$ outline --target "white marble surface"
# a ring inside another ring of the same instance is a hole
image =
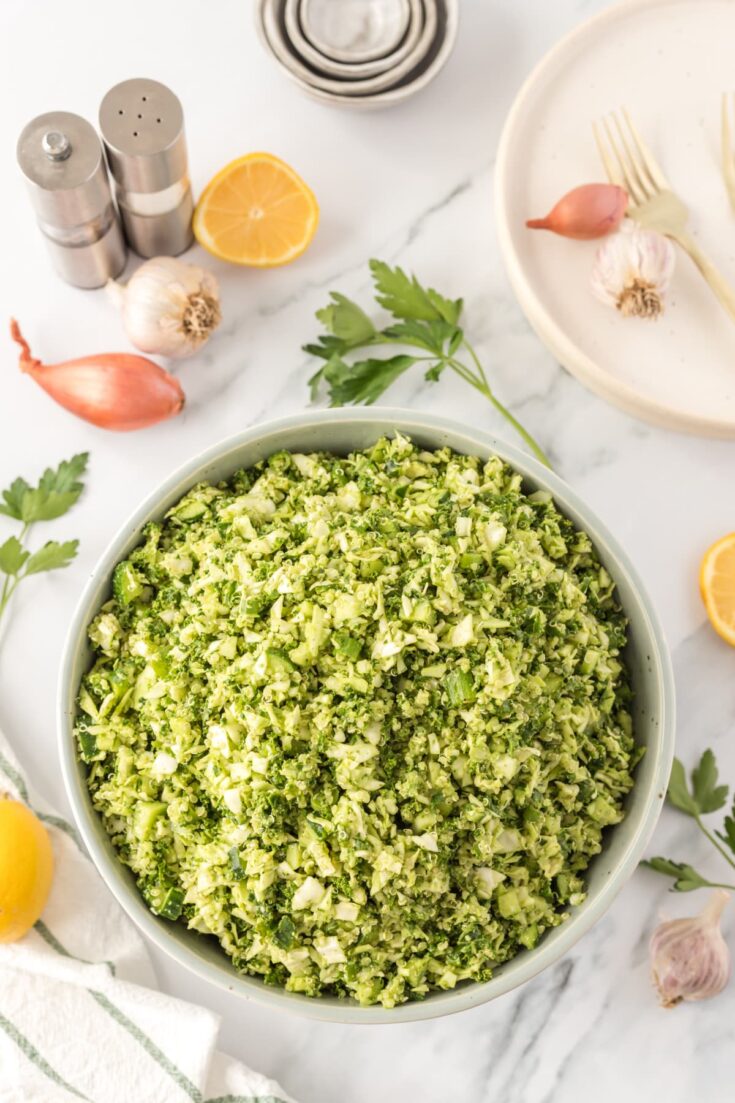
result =
[[[48,535],[81,537],[81,556],[66,573],[27,582],[19,593],[0,653],[0,723],[45,794],[66,808],[55,747],[54,684],[66,625],[88,571],[122,519],[152,486],[197,450],[249,424],[304,408],[310,364],[299,345],[316,331],[313,314],[331,287],[364,296],[369,255],[398,260],[449,293],[466,295],[468,325],[502,395],[548,449],[558,470],[584,495],[625,545],[653,594],[674,656],[679,696],[679,753],[687,760],[711,743],[734,780],[735,655],[709,630],[697,592],[696,571],[701,551],[733,526],[734,446],[660,432],[609,408],[559,369],[531,332],[514,301],[497,254],[492,209],[493,154],[510,99],[536,59],[567,30],[605,4],[594,0],[464,0],[458,49],[441,77],[423,95],[387,113],[356,116],[310,103],[283,78],[258,45],[246,0],[129,0],[119,11],[87,0],[4,0],[0,21],[2,102],[3,312],[18,316],[37,355],[52,360],[126,346],[117,315],[102,293],[79,292],[57,281],[50,270],[12,160],[16,134],[31,115],[60,107],[94,119],[98,102],[112,82],[145,74],[168,82],[184,100],[195,189],[228,159],[260,147],[282,155],[304,174],[320,198],[323,222],[311,251],[291,268],[269,272],[219,270],[226,320],[207,352],[179,369],[190,400],[183,417],[156,429],[125,437],[96,431],[64,413],[16,370],[14,349],[4,337],[0,402],[0,483],[38,474],[45,465],[84,448],[91,452],[89,491],[74,513],[48,527]],[[221,1012],[223,1047],[278,1079],[303,1103],[367,1103],[372,1100],[480,1103],[614,1103],[619,1100],[722,1103],[733,1098],[735,1072],[735,984],[713,1003],[663,1012],[656,1004],[647,973],[645,940],[660,908],[678,914],[701,903],[700,895],[673,898],[654,874],[638,872],[605,918],[565,960],[517,993],[448,1020],[373,1029],[311,1023],[245,1004],[198,981],[156,954],[163,988]],[[413,375],[392,390],[392,402],[439,412],[505,433],[499,419],[454,378],[432,387]],[[710,861],[687,822],[666,811],[652,849],[697,861]],[[735,908],[727,926],[735,945]]]

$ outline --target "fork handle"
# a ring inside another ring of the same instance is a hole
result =
[[[670,235],[688,254],[699,270],[726,311],[735,319],[735,290],[710,260],[706,257],[693,237],[685,233],[679,233]]]

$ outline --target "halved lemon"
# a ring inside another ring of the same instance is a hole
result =
[[[199,200],[194,214],[193,229],[198,242],[219,259],[244,266],[269,267],[287,264],[302,254],[313,238],[319,221],[319,208],[313,192],[291,167],[274,155],[256,151],[226,165],[207,185]]]
[[[28,807],[0,792],[0,944],[13,942],[23,937],[38,920],[46,904],[51,888],[54,861],[51,842],[46,828]]]
[[[701,563],[699,579],[701,592],[709,619],[718,634],[730,644],[735,646],[735,532],[725,536],[711,546],[705,554]]]

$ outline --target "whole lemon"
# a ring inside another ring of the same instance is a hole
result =
[[[53,853],[48,832],[34,813],[24,804],[0,794],[0,943],[13,942],[23,937],[41,915],[50,891],[53,872]]]

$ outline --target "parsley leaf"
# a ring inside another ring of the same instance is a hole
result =
[[[331,335],[321,334],[316,343],[309,343],[303,346],[304,351],[325,360],[329,360],[334,354],[342,354],[348,350],[344,341]]]
[[[67,567],[77,554],[78,540],[73,540],[62,543],[55,541],[49,541],[29,557],[25,566],[24,576]]]
[[[0,547],[0,570],[7,575],[16,576],[29,556],[29,552],[24,549],[17,537],[11,535]]]
[[[62,461],[56,470],[48,468],[42,476],[38,488],[27,495],[24,504],[23,520],[30,523],[38,521],[56,519],[68,511],[77,501],[83,490],[83,483],[79,480],[85,472],[88,460],[88,453],[82,453],[72,457],[69,461]]]
[[[393,342],[412,345],[429,351],[440,356],[452,356],[457,349],[463,338],[462,330],[442,320],[435,320],[431,322],[422,322],[415,320],[409,320],[388,326],[382,333]]]
[[[504,406],[492,391],[482,364],[459,324],[464,302],[446,298],[433,289],[423,287],[416,277],[374,258],[370,263],[377,303],[390,312],[394,321],[380,331],[361,307],[341,293],[332,290],[329,303],[315,314],[326,330],[303,349],[325,362],[309,379],[312,401],[316,400],[321,386],[326,385],[331,406],[370,404],[376,401],[395,380],[413,365],[423,364],[426,381],[436,382],[447,368],[482,394],[511,425],[541,462],[550,467],[548,459],[536,442]],[[412,355],[401,353],[388,358],[371,357],[354,360],[349,356],[359,349],[385,344],[406,346],[417,351]],[[461,349],[470,357],[470,363],[456,359]]]
[[[691,865],[677,862],[661,857],[654,857],[640,863],[644,866],[664,875],[674,878],[675,882],[672,887],[671,891],[685,892],[695,890],[702,887],[714,886],[712,882],[697,872]]]
[[[22,520],[23,501],[25,496],[31,489],[27,482],[23,478],[17,477],[11,485],[11,486],[2,492],[3,501],[0,505],[0,513],[18,520]]]
[[[674,759],[667,792],[668,802],[695,820],[699,829],[725,860],[735,869],[735,862],[720,842],[724,843],[735,854],[735,801],[731,813],[724,818],[724,832],[715,830],[714,835],[702,822],[702,816],[719,810],[725,805],[729,790],[727,785],[718,785],[718,770],[714,754],[710,748],[702,753],[698,765],[692,770],[690,790],[683,764],[678,758]],[[673,876],[680,872],[679,880],[674,887],[681,892],[702,886],[693,882],[701,876],[689,866],[657,857],[646,864],[660,872]],[[717,882],[702,880],[701,884],[718,886]],[[667,861],[669,869],[663,868]]]
[[[675,758],[672,767],[667,793],[668,801],[683,812],[691,816],[697,816],[699,812],[699,807],[690,793],[683,764],[679,759]]]
[[[84,453],[73,456],[70,460],[61,462],[57,469],[47,469],[43,474],[37,487],[33,488],[22,478],[17,478],[2,494],[3,502],[0,506],[1,513],[28,524],[44,520],[51,520],[61,516],[78,500],[84,485],[80,480],[86,469],[89,454]]]
[[[361,346],[371,341],[376,335],[375,327],[365,312],[354,302],[338,292],[332,291],[330,304],[316,312],[316,317],[325,325],[326,329],[342,343],[344,349]]]
[[[446,367],[446,361],[438,361],[429,368],[425,373],[424,378],[430,382],[438,382],[442,373]]]
[[[338,406],[349,404],[373,404],[388,387],[402,374],[415,363],[415,358],[408,355],[401,354],[385,359],[368,359],[348,365],[342,358],[335,354],[310,381],[313,388],[322,378],[330,384],[331,405]]]
[[[731,850],[735,853],[735,799],[730,813],[725,817],[724,824],[724,832],[717,831],[716,833],[720,839],[728,845]]]
[[[726,802],[729,790],[727,785],[717,785],[718,771],[714,754],[708,749],[703,753],[697,766],[691,773],[692,787],[691,792],[688,786],[684,767],[679,759],[674,758],[667,794],[670,803],[685,813],[694,817],[716,811],[723,807]]]
[[[21,523],[22,527],[19,537],[11,536],[0,546],[0,574],[5,576],[0,581],[0,618],[5,611],[19,583],[25,578],[43,572],[67,567],[77,554],[78,541],[74,540],[64,542],[50,541],[33,553],[22,544],[33,523],[52,520],[62,516],[77,502],[84,488],[82,477],[87,469],[88,453],[80,453],[60,463],[57,468],[47,468],[43,473],[37,486],[33,487],[23,478],[18,478],[1,494],[0,513]]]
[[[718,773],[715,757],[711,749],[706,749],[702,755],[699,764],[692,772],[692,783],[694,798],[701,813],[705,814],[719,810],[725,805],[729,790],[727,785],[717,785]]]
[[[463,299],[451,300],[445,298],[432,289],[424,289],[419,283],[415,276],[410,277],[399,267],[392,268],[385,263],[376,259],[371,259],[370,266],[376,289],[377,302],[397,318],[431,321],[442,320],[452,325],[456,325],[462,312]]]

